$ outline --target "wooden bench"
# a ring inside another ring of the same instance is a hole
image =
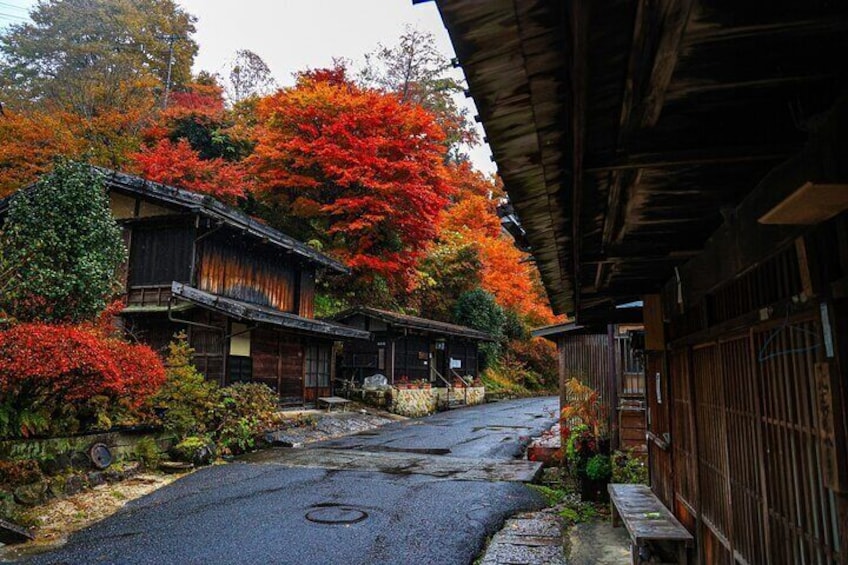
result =
[[[319,408],[324,403],[327,407],[327,411],[330,412],[333,406],[342,406],[342,411],[346,411],[347,405],[352,401],[341,397],[333,396],[331,397],[318,397],[318,404]]]
[[[633,565],[641,563],[640,550],[654,544],[669,548],[676,557],[679,564],[688,564],[688,549],[694,546],[694,538],[661,502],[646,485],[618,484],[609,484],[608,489],[610,496],[612,522],[613,528],[623,523],[632,540],[631,552]]]

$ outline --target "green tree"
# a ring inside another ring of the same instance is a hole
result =
[[[460,296],[454,308],[454,321],[459,324],[490,333],[497,341],[484,344],[480,348],[485,358],[485,366],[490,366],[497,358],[501,349],[501,342],[504,337],[504,326],[506,322],[506,316],[503,309],[497,303],[493,295],[481,289],[475,289]]]
[[[56,164],[53,172],[45,176],[31,188],[21,191],[12,197],[0,237],[0,272],[10,272],[9,278],[0,297],[0,309],[20,321],[77,322],[94,319],[121,287],[117,278],[118,267],[126,260],[127,252],[122,239],[121,229],[112,217],[100,174],[86,164],[62,161]]]
[[[449,232],[443,235],[440,241],[432,245],[418,267],[419,277],[417,287],[411,298],[412,306],[416,306],[422,316],[447,321],[451,319],[457,300],[465,293],[480,287],[482,278],[481,273],[482,265],[477,248],[474,244],[463,241],[458,234]]]
[[[154,89],[162,94],[169,79],[173,86],[188,82],[197,45],[192,38],[195,18],[179,8],[174,0],[40,0],[30,12],[30,22],[12,25],[0,39],[0,87],[6,93],[7,101],[50,103],[90,120],[108,110],[136,105]],[[173,49],[172,63],[169,68],[171,45]]]
[[[447,57],[437,48],[434,35],[408,25],[394,46],[379,45],[375,51],[365,55],[365,64],[359,75],[360,81],[366,86],[380,89],[397,94],[403,102],[420,105],[432,113],[446,134],[446,143],[451,159],[465,160],[461,147],[465,144],[472,145],[478,143],[478,136],[473,124],[469,119],[468,111],[457,104],[455,97],[460,96],[464,89],[459,80],[451,75],[451,64]]]

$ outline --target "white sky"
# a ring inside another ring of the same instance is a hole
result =
[[[293,84],[293,73],[306,68],[328,67],[335,56],[351,59],[355,67],[364,54],[374,50],[378,43],[393,45],[407,24],[433,33],[441,50],[450,58],[454,56],[453,49],[434,2],[413,5],[411,0],[176,0],[184,9],[197,17],[195,40],[199,43],[199,52],[195,62],[195,71],[221,72],[238,49],[248,49],[258,54],[270,67],[278,83],[283,86]],[[0,0],[0,26],[21,21],[36,0]],[[495,171],[488,147],[482,145],[471,152],[471,159],[476,168],[488,173]],[[472,101],[460,96],[459,103],[468,105],[472,118],[476,113]]]

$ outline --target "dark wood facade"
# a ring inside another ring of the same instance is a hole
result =
[[[640,325],[625,326],[613,325],[606,328],[582,327],[572,323],[566,323],[534,330],[533,335],[551,340],[557,345],[559,376],[562,406],[567,403],[564,383],[573,378],[598,391],[601,402],[608,412],[607,425],[614,449],[631,450],[638,452],[647,452],[646,427],[645,369],[643,361],[643,331]]]
[[[185,331],[195,352],[194,362],[206,377],[223,385],[244,381],[265,383],[284,399],[307,403],[332,393],[334,376],[333,349],[336,340],[369,338],[367,333],[313,319],[316,268],[345,269],[337,262],[209,198],[118,173],[105,173],[113,214],[122,224],[130,258],[124,272],[128,299],[123,321],[130,334],[164,352],[176,331]]]
[[[530,0],[526,2],[436,0],[480,112],[504,184],[531,245],[554,309],[574,316],[579,324],[616,322],[618,304],[644,297],[650,476],[653,491],[696,537],[699,563],[848,563],[848,388],[845,377],[848,360],[848,211],[848,66],[840,55],[848,50],[848,3],[821,0],[752,2]]]
[[[357,308],[333,317],[339,322],[354,328],[370,332],[372,340],[345,343],[341,368],[343,378],[361,383],[364,378],[377,374],[385,375],[390,383],[405,377],[409,380],[426,380],[440,387],[458,376],[467,380],[477,378],[480,372],[479,343],[493,339],[489,335],[466,327],[370,308]]]

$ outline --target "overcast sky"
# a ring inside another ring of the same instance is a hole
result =
[[[248,49],[259,55],[269,66],[279,84],[285,86],[293,83],[293,73],[306,68],[316,68],[330,66],[334,57],[343,57],[358,63],[364,54],[374,50],[378,43],[393,45],[407,24],[433,33],[439,47],[449,58],[453,57],[453,50],[435,4],[430,2],[414,5],[410,0],[176,0],[184,9],[197,17],[195,40],[199,43],[199,52],[195,62],[195,71],[221,72],[239,49]],[[35,0],[0,0],[0,24],[22,21],[27,8],[35,4]],[[481,146],[471,153],[473,164],[482,171],[491,172],[495,170],[488,147]],[[460,103],[469,105],[471,117],[476,114],[471,101],[460,96]]]

